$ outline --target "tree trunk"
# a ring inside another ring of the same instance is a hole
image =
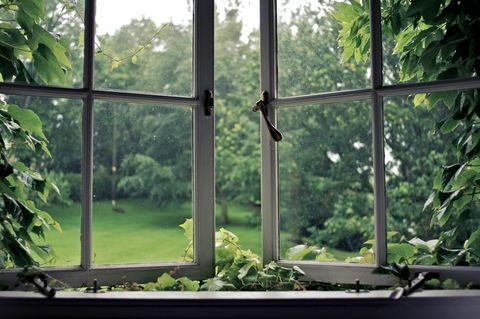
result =
[[[111,160],[112,164],[111,171],[111,194],[112,206],[116,206],[116,186],[117,156],[117,123],[116,116],[114,108],[112,110],[112,156]]]
[[[221,223],[225,225],[230,223],[228,215],[228,205],[226,197],[222,196],[221,199]]]

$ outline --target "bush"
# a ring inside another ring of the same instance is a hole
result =
[[[54,192],[50,192],[48,198],[48,203],[53,204],[68,206],[72,204],[72,202],[79,202],[81,199],[81,175],[78,173],[65,173],[56,171],[52,171],[48,173],[48,177],[52,183],[53,183],[59,188],[60,194]]]
[[[119,190],[122,196],[129,198],[147,198],[152,199],[157,205],[166,205],[172,202],[180,202],[188,198],[190,190],[190,181],[186,182],[180,180],[175,176],[173,167],[167,166],[163,166],[152,158],[148,156],[140,154],[126,156],[122,161],[120,172],[121,177],[118,184]]]
[[[94,200],[111,200],[111,179],[112,177],[108,170],[104,166],[100,166],[95,168],[93,176],[93,196]]]

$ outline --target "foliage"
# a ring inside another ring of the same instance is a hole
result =
[[[425,107],[430,111],[444,104],[447,113],[445,117],[437,122],[437,134],[455,134],[450,142],[455,152],[455,158],[440,168],[433,184],[433,192],[425,203],[424,208],[425,213],[431,213],[430,227],[440,227],[442,231],[435,245],[436,257],[427,257],[434,259],[433,263],[476,264],[480,263],[480,232],[477,228],[479,218],[477,189],[480,176],[477,166],[480,160],[480,150],[478,126],[480,93],[478,89],[463,91],[417,94],[413,101],[416,107]],[[480,3],[476,1],[453,1],[387,0],[381,2],[386,9],[381,13],[384,20],[384,33],[396,42],[393,53],[399,56],[401,81],[427,81],[476,76],[480,70],[480,47],[475,33],[480,25],[480,18],[475,10]],[[336,17],[342,24],[343,32],[339,42],[343,49],[343,59],[349,59],[352,51],[367,56],[369,52],[359,45],[357,30],[368,30],[369,26],[364,18],[369,12],[361,7],[359,1],[352,0],[349,5],[340,4],[337,8],[339,12]],[[414,250],[404,244],[390,248],[400,250],[406,254],[403,258],[410,258]],[[349,31],[352,23],[357,25],[355,30]],[[417,241],[411,245],[417,246]]]
[[[40,118],[32,111],[3,101],[0,110],[0,127],[1,131],[0,146],[1,169],[0,188],[1,197],[0,204],[0,269],[9,266],[26,267],[38,264],[34,259],[34,254],[44,258],[48,257],[50,250],[49,246],[37,245],[35,236],[43,238],[46,231],[52,227],[60,231],[60,225],[46,212],[37,208],[33,199],[39,198],[46,203],[50,190],[59,191],[49,178],[38,173],[34,167],[29,167],[17,158],[17,154],[24,148],[32,154],[50,154]],[[0,27],[0,80],[35,84],[39,82],[62,84],[66,82],[66,70],[71,68],[66,49],[54,35],[44,29],[41,23],[45,15],[43,0],[24,1],[20,0],[3,0],[0,4],[3,21]],[[35,73],[30,72],[33,66]]]
[[[223,228],[215,233],[215,250],[216,256],[215,273],[215,277],[207,279],[201,282],[192,281],[184,277],[175,279],[171,276],[174,272],[170,274],[166,273],[159,277],[156,283],[150,283],[145,285],[145,289],[150,290],[181,290],[194,291],[201,290],[214,291],[237,290],[257,290],[264,291],[287,290],[301,290],[305,289],[304,284],[300,281],[300,277],[304,275],[303,271],[297,267],[289,268],[283,267],[273,262],[262,267],[260,257],[249,250],[243,250],[239,244],[239,238],[231,232]],[[187,219],[180,227],[184,229],[185,235],[190,241],[185,251],[184,256],[184,261],[193,261],[193,226],[192,219]]]
[[[119,190],[127,196],[134,198],[147,198],[151,199],[159,205],[164,205],[171,202],[175,202],[178,192],[183,198],[182,189],[185,187],[178,187],[180,183],[176,183],[175,176],[171,167],[161,165],[152,158],[148,156],[140,154],[128,155],[123,159],[121,165],[121,178],[118,184]]]

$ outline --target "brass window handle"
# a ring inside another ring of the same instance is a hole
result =
[[[266,91],[262,92],[262,99],[258,100],[253,106],[251,111],[256,112],[260,110],[272,138],[275,142],[279,142],[283,137],[282,133],[274,126],[268,117],[267,109],[268,103],[268,94]]]

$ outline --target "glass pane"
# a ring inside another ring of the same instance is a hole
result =
[[[42,122],[43,132],[49,141],[48,146],[51,154],[51,158],[42,152],[33,152],[25,147],[15,146],[10,151],[10,155],[16,159],[17,164],[21,162],[48,178],[59,187],[60,195],[51,188],[46,203],[37,197],[30,196],[29,198],[34,200],[36,207],[50,214],[60,225],[61,232],[52,227],[49,231],[45,231],[45,239],[31,233],[33,240],[40,245],[51,245],[52,253],[43,259],[37,255],[36,260],[43,266],[72,266],[80,264],[81,174],[81,136],[82,102],[78,100],[56,99],[29,96],[25,97],[15,96],[9,96],[4,99],[9,104],[13,104],[34,111]],[[2,132],[2,139],[6,136]]]
[[[382,1],[382,25],[384,57],[384,83],[389,84],[395,84],[401,82],[418,82],[462,78],[478,76],[478,58],[479,52],[473,41],[478,30],[478,6],[470,1],[424,1],[419,5],[415,2],[402,4],[397,1]]]
[[[0,13],[1,22],[0,27],[0,72],[2,81],[10,82],[75,87],[81,87],[83,80],[83,60],[84,0],[71,1],[46,0],[33,2],[29,1],[16,2],[10,9],[1,8]]]
[[[260,181],[260,146],[258,114],[251,111],[251,105],[258,99],[259,75],[259,0],[254,0],[240,2],[228,1],[216,1],[217,11],[217,17],[215,27],[215,78],[216,98],[215,102],[216,114],[216,172],[217,228],[223,227],[237,235],[242,249],[250,249],[257,254],[261,254]]]
[[[97,25],[97,44],[95,62],[95,87],[105,89],[118,89],[134,91],[149,92],[171,95],[192,96],[192,72],[193,22],[192,0],[184,1],[171,1],[137,0],[133,6],[131,1],[121,0],[98,0],[96,17]]]
[[[183,260],[184,251],[189,243],[179,225],[192,216],[192,113],[190,108],[113,102],[99,102],[95,107],[93,204],[93,247],[95,264],[114,264],[164,262]]]
[[[479,100],[478,90],[459,92],[455,91],[391,98],[385,99],[385,152],[388,207],[388,228],[389,234],[388,257],[389,262],[433,265],[476,265],[480,264],[479,249],[480,245],[473,234],[480,229],[479,197],[476,191],[478,175],[476,166],[479,159],[478,151],[475,147],[478,142],[478,120],[469,106]],[[461,108],[463,113],[457,113]]]
[[[354,6],[359,15],[356,20],[342,21],[340,13],[346,10],[350,10],[344,1],[324,1],[310,0],[306,1],[292,0],[278,1],[277,31],[278,37],[278,96],[291,96],[358,88],[363,88],[369,86],[369,50],[370,40],[368,6],[367,0],[362,6],[358,5]],[[343,45],[342,34],[354,32],[356,30],[355,40],[360,46],[358,50],[353,50],[353,43],[347,42]]]
[[[279,167],[279,192],[280,238],[287,240],[287,245],[281,245],[281,256],[286,259],[313,259],[319,261],[342,261],[368,263],[373,263],[372,244],[363,245],[366,241],[374,238],[373,211],[372,148],[371,115],[369,102],[362,101],[322,105],[306,106],[282,109],[278,110],[279,128],[284,134],[284,138],[278,145]],[[296,245],[309,245],[311,251],[305,251],[305,247]]]

